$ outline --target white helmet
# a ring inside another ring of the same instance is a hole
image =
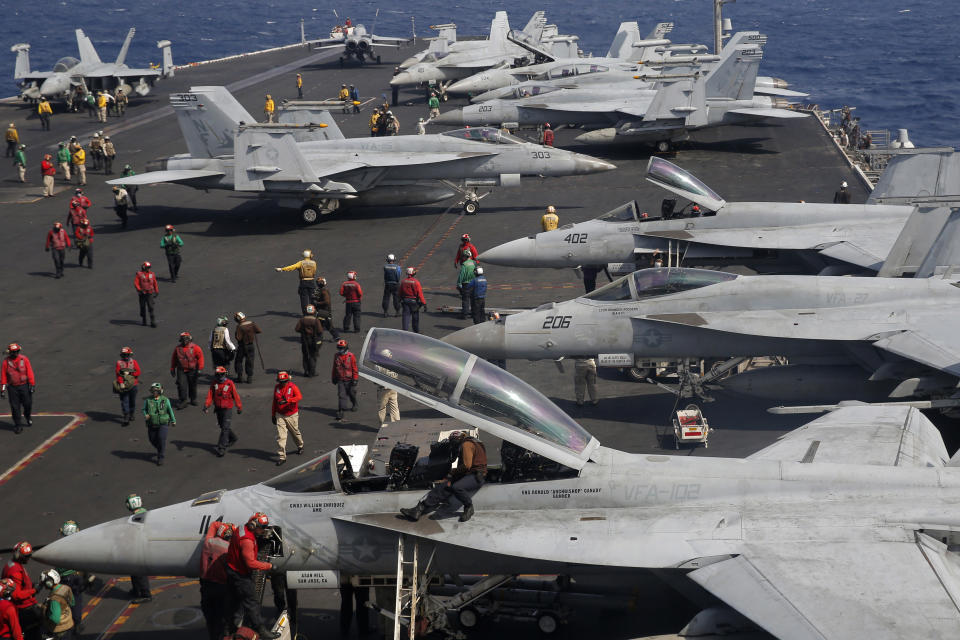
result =
[[[408,267],[406,270],[406,275],[411,276],[415,275],[416,271],[414,267]]]
[[[484,272],[482,267],[477,267],[476,271],[476,275],[483,275]]]
[[[60,584],[61,580],[59,572],[54,569],[49,569],[41,573],[40,580],[43,585],[51,589]]]
[[[386,256],[386,260],[389,262],[393,262],[396,260],[395,255],[391,253]]]
[[[308,259],[312,258],[312,251],[308,249],[304,249],[302,253],[303,258]]]
[[[847,182],[845,181],[844,180],[841,184],[841,188],[847,188],[848,186]]]

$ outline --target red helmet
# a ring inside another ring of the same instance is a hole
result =
[[[261,512],[255,512],[249,519],[247,523],[247,527],[251,529],[260,528],[269,526],[269,519],[267,515]]]
[[[81,194],[83,193],[83,189],[81,188],[77,188],[75,191],[76,194]]]
[[[355,271],[349,271],[348,270],[347,275],[348,280],[356,280],[357,276],[357,272]]]
[[[179,334],[179,338],[182,340],[183,339],[192,340],[192,336],[189,332],[185,331]]]
[[[347,348],[348,344],[346,340],[344,339],[339,339],[337,342],[337,348]]]
[[[84,217],[84,218],[81,219],[80,224],[84,226],[88,225],[89,223],[89,219]]]
[[[60,222],[54,222],[53,224],[53,228],[56,229],[61,229],[62,227],[62,223]]]
[[[693,211],[700,211],[700,207],[699,206],[695,204],[692,208]]]
[[[216,537],[226,540],[229,540],[233,535],[233,526],[227,523],[219,523],[216,529],[215,533]]]
[[[462,242],[466,242],[470,241],[470,237],[469,234],[465,233],[461,236],[461,240]]]
[[[142,263],[141,268],[143,270],[148,270],[150,269],[152,265],[149,261],[146,261]]]
[[[131,347],[126,346],[121,348],[121,355],[133,355],[133,351]]]
[[[278,382],[282,382],[289,381],[291,378],[290,374],[286,371],[279,371],[276,378]]]
[[[5,578],[0,581],[0,597],[7,597],[11,595],[16,589],[16,583],[10,578]]]
[[[227,369],[223,366],[217,366],[215,369],[215,373],[218,374],[224,374],[224,376],[227,372]]]
[[[11,352],[19,352],[21,349],[20,345],[16,343],[10,343],[8,346],[8,351]]]
[[[175,230],[173,225],[169,224],[168,223],[165,227],[166,232],[167,231],[171,231]]]
[[[26,541],[21,541],[16,544],[13,549],[13,556],[15,560],[19,560],[25,557],[29,558],[32,555],[33,551],[32,545]]]

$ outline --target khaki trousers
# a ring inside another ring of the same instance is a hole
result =
[[[381,387],[378,390],[378,399],[379,405],[378,414],[381,425],[387,422],[387,417],[389,414],[389,422],[395,422],[400,420],[400,416],[398,402],[398,393],[394,390]]]
[[[43,178],[43,195],[46,196],[50,195],[54,195],[54,176],[44,175]]]
[[[596,381],[597,369],[595,361],[592,359],[580,359],[576,360],[575,369],[575,395],[577,404],[582,404],[584,399],[585,391],[589,394],[591,402],[595,404],[597,401],[597,394]]]
[[[79,164],[75,166],[75,173],[78,179],[80,185],[86,185],[86,169],[85,164]]]
[[[298,426],[299,412],[289,416],[277,415],[277,441],[278,449],[277,453],[280,460],[286,460],[286,444],[288,430],[298,448],[303,448],[303,440]]]
[[[18,174],[19,180],[21,183],[26,182],[26,169],[25,167],[21,165],[17,165]]]
[[[63,173],[65,180],[69,181],[71,178],[71,173],[70,164],[66,162],[62,162],[58,164],[60,169]]]

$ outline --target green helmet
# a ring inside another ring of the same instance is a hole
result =
[[[163,389],[162,385],[158,382],[155,382],[150,385],[151,392],[155,390],[160,391],[158,392],[163,393]]]
[[[217,322],[218,326],[227,326],[229,322],[227,317],[226,316],[222,316],[217,318]]]
[[[133,511],[142,508],[142,500],[138,494],[132,493],[127,496],[125,500],[125,505],[128,510]]]
[[[65,537],[73,534],[79,532],[79,526],[75,521],[71,520],[66,520],[61,526],[59,530],[60,535]]]

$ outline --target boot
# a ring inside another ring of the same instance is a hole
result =
[[[474,509],[472,504],[464,507],[463,513],[459,516],[459,522],[467,522],[474,514]]]
[[[263,626],[255,628],[258,638],[273,640],[279,638],[280,634],[272,631]]]
[[[130,421],[127,413],[124,413],[122,419],[121,426],[125,427],[128,426]]]
[[[414,522],[418,521],[425,511],[425,506],[421,501],[413,508],[401,508],[400,511],[401,515]]]

